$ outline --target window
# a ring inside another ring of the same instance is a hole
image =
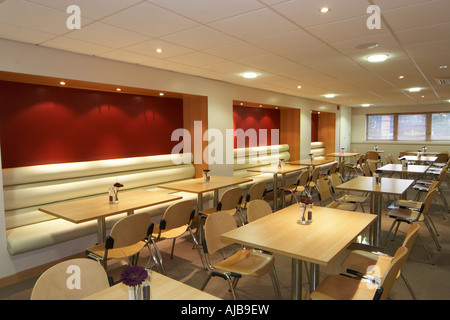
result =
[[[367,140],[392,140],[394,133],[394,115],[368,115],[368,125]]]
[[[431,140],[449,140],[450,138],[450,113],[434,113],[433,115],[432,113],[431,128]]]
[[[398,116],[398,135],[397,140],[421,140],[426,141],[426,122],[427,114],[403,114]]]
[[[404,141],[427,141],[450,140],[450,113],[431,113],[411,114],[391,114],[367,115],[367,140],[381,140]]]

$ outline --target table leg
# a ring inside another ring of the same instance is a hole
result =
[[[277,182],[277,174],[276,172],[273,176],[273,203],[274,211],[275,213],[278,209],[278,194],[277,189],[278,191]]]
[[[310,266],[310,293],[312,293],[317,287],[319,283],[319,276],[320,266],[317,264],[311,263]]]
[[[104,242],[106,238],[106,225],[105,218],[103,217],[97,219],[98,223],[98,244],[104,243]]]
[[[292,273],[291,278],[292,286],[291,290],[292,300],[301,300],[302,298],[302,261],[298,259],[292,258]]]
[[[381,231],[381,219],[382,195],[380,194],[376,194],[372,193],[370,199],[370,212],[377,215],[377,220],[375,229],[373,233],[373,239],[371,244],[377,247],[379,247],[379,238]]]

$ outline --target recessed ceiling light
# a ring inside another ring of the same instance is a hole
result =
[[[337,95],[333,94],[327,94],[323,97],[328,98],[333,98]]]
[[[367,57],[367,60],[370,62],[382,62],[387,60],[388,56],[389,55],[382,54],[378,54],[380,55],[374,55]]]
[[[362,104],[362,107],[370,107],[370,104]]]
[[[160,96],[164,96],[164,93],[159,93]]]
[[[407,90],[410,92],[420,92],[421,90],[421,88],[411,88]]]
[[[298,85],[297,88],[300,89],[303,87],[300,85]]]
[[[320,9],[320,12],[323,13],[327,13],[331,10],[329,8],[325,7],[324,7]]]
[[[66,83],[64,81],[60,81],[60,85],[65,85]]]
[[[117,88],[116,91],[120,92],[121,90],[121,88]]]
[[[159,49],[156,49],[157,54],[158,53],[162,53],[162,49],[161,48],[157,48]]]
[[[244,72],[242,76],[245,78],[249,79],[253,79],[257,77],[257,73],[253,72],[246,72],[245,74]]]
[[[442,69],[446,69],[449,67],[447,65],[443,65],[438,68]]]
[[[398,77],[400,78],[398,79],[404,79],[406,77],[402,75]]]

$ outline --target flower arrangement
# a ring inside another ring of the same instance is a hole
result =
[[[312,221],[312,209],[313,201],[309,198],[302,198],[299,204],[303,211],[301,214],[299,222],[302,224],[310,224]],[[308,207],[308,214],[306,218],[305,216],[306,210]]]
[[[142,284],[148,276],[148,272],[141,266],[136,265],[134,266],[129,266],[122,271],[120,275],[120,281],[126,285],[130,287],[135,287]]]

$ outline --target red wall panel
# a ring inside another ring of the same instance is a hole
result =
[[[163,154],[168,154],[178,142],[170,139],[173,130],[183,127],[183,103],[181,99],[165,98],[56,87],[0,81],[0,132],[3,168],[31,165],[106,159]]]
[[[254,146],[259,146],[272,145],[271,136],[271,129],[280,130],[280,112],[278,109],[258,108],[233,105],[233,129],[243,129],[245,133],[249,129],[255,129],[257,136],[257,145],[249,145],[249,139],[245,139],[245,147]],[[264,137],[260,137],[259,132],[260,129],[267,129],[267,141],[266,143]],[[237,139],[235,136],[234,141],[234,147],[237,148]]]

